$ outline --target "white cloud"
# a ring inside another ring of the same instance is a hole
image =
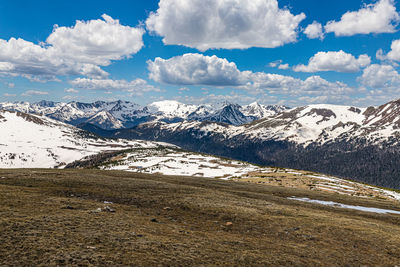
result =
[[[400,61],[400,40],[393,40],[391,46],[391,51],[386,55],[385,56],[382,49],[378,50],[376,55],[377,59],[382,60]]]
[[[358,72],[362,68],[367,66],[372,62],[369,56],[364,54],[356,58],[352,55],[341,50],[337,52],[332,51],[326,52],[319,52],[309,59],[308,65],[303,65],[303,64],[295,66],[293,70],[297,72],[316,72],[325,71],[348,72]]]
[[[279,68],[277,69],[286,70],[290,68],[289,64],[285,63],[287,64],[281,64],[277,67]]]
[[[22,39],[11,38],[10,40],[0,40],[0,74],[6,74],[14,76],[22,76],[34,80],[55,80],[57,76],[64,75],[83,75],[94,78],[105,77],[109,74],[100,68],[102,66],[107,66],[114,60],[120,60],[131,56],[139,51],[143,45],[142,36],[145,31],[141,28],[135,28],[121,25],[118,20],[117,21],[106,15],[102,15],[103,20],[79,21],[72,27],[61,27],[55,26],[53,31],[47,39],[45,43],[36,44]]]
[[[392,33],[396,31],[396,27],[400,21],[400,17],[396,10],[395,4],[394,0],[380,0],[374,4],[364,5],[360,10],[346,13],[342,16],[340,21],[331,21],[326,24],[325,29],[326,33],[334,32],[336,36],[351,36],[357,34],[384,33]]]
[[[399,98],[400,90],[400,75],[398,71],[394,69],[393,65],[381,64],[373,64],[365,69],[362,75],[357,79],[363,86],[363,96],[356,99],[354,99],[355,104],[369,105],[373,104],[376,105],[393,100]]]
[[[251,75],[251,79],[246,85],[240,88],[246,89],[254,93],[268,92],[270,94],[297,96],[313,95],[318,97],[318,95],[333,96],[339,94],[348,95],[354,92],[354,89],[341,82],[330,82],[318,76],[312,76],[304,80],[299,79],[288,76],[258,72]]]
[[[129,81],[123,80],[101,79],[78,78],[69,82],[76,88],[91,90],[106,90],[104,91],[115,90],[125,91],[137,95],[142,95],[143,93],[153,91],[158,92],[162,91],[160,89],[148,84],[146,80],[140,79]]]
[[[73,88],[67,88],[69,89],[65,89],[64,92],[71,93],[79,93],[79,91]]]
[[[325,80],[319,76],[313,76],[303,80],[288,76],[260,72],[242,71],[238,70],[236,64],[225,59],[222,59],[215,56],[210,57],[198,54],[184,54],[186,55],[174,57],[168,60],[157,58],[153,61],[148,62],[150,73],[150,78],[158,82],[166,83],[176,85],[202,85],[226,87],[233,87],[245,90],[254,95],[267,93],[272,94],[298,96],[303,94],[310,95],[322,95],[333,96],[339,94],[350,94],[355,91],[342,82],[330,82]]]
[[[364,85],[376,89],[398,88],[400,85],[400,76],[398,72],[390,65],[385,65],[373,64],[365,69],[361,77],[359,77],[359,81]]]
[[[269,67],[276,68],[283,70],[289,69],[290,68],[289,64],[285,64],[281,63],[284,61],[280,60],[275,60],[277,61],[270,62],[268,65]]]
[[[149,77],[155,81],[168,84],[181,85],[202,85],[225,86],[234,86],[244,84],[245,82],[243,73],[238,70],[236,64],[225,59],[218,58],[217,56],[206,56],[199,54],[184,54],[184,55],[171,58],[166,60],[158,57],[153,61],[147,61],[150,73]]]
[[[175,45],[183,45],[189,47],[196,48],[202,51],[215,48],[234,49],[243,49],[254,47],[272,48],[281,46],[287,43],[291,43],[297,41],[298,29],[299,23],[305,18],[305,14],[294,15],[286,8],[280,10],[277,0],[255,0],[251,1],[217,0],[192,0],[188,1],[176,0],[160,0],[157,12],[152,12],[146,22],[147,29],[152,32],[162,36],[164,44]]]
[[[21,96],[36,96],[47,95],[50,93],[43,91],[33,90],[29,90],[21,94]]]
[[[324,39],[324,35],[322,25],[319,23],[315,21],[313,23],[308,25],[304,31],[304,35],[305,33],[309,39]]]
[[[109,65],[111,60],[120,60],[138,52],[143,46],[142,36],[145,31],[141,28],[135,28],[121,25],[118,21],[105,14],[102,15],[103,20],[92,20],[87,22],[81,21],[77,21],[74,27],[55,27],[52,34],[47,38],[46,43],[53,46],[57,51],[60,56],[72,59],[77,62],[103,66]]]
[[[270,67],[274,68],[279,66],[282,62],[282,60],[278,60],[271,62],[267,65]]]

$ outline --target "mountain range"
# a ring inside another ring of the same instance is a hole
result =
[[[399,141],[400,131],[400,100],[395,100],[380,106],[364,108],[324,104],[318,105],[311,105],[285,110],[265,118],[241,125],[237,125],[208,121],[186,121],[171,123],[160,121],[154,121],[143,123],[132,128],[101,132],[91,125],[85,125],[81,127],[104,136],[121,138],[153,140],[171,143],[190,150],[243,160],[258,164],[316,171],[338,176],[356,179],[367,183],[396,188],[400,188],[400,145]]]
[[[387,187],[400,188],[400,145],[399,141],[400,131],[400,99],[379,106],[363,108],[356,107],[324,104],[303,106],[290,109],[282,106],[265,106],[255,103],[244,106],[228,103],[217,105],[188,105],[173,101],[156,102],[143,107],[133,103],[121,101],[109,102],[97,102],[89,104],[76,102],[58,103],[42,101],[34,104],[24,103],[1,103],[0,108],[42,114],[54,119],[74,125],[103,137],[112,138],[136,139],[167,142],[192,151],[207,153],[264,165],[315,171]]]
[[[208,104],[202,105],[189,105],[174,101],[168,100],[155,102],[145,106],[141,106],[131,102],[118,100],[111,102],[99,101],[92,103],[71,102],[67,103],[47,101],[41,101],[36,103],[20,102],[12,102],[0,103],[0,109],[16,111],[43,115],[75,126],[84,123],[89,123],[98,127],[106,130],[130,128],[145,122],[153,121],[176,122],[187,120],[206,121],[213,121],[235,125],[239,125],[270,116],[278,113],[289,108],[284,106],[276,105],[270,105],[266,106],[255,103],[243,106],[226,102],[213,105]]]

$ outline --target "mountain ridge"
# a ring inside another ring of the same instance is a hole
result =
[[[187,120],[197,120],[204,121],[206,120],[224,122],[229,124],[238,125],[273,115],[288,108],[284,106],[274,105],[267,106],[253,103],[249,105],[242,106],[228,102],[216,105],[190,105],[181,103],[177,101],[169,100],[154,102],[145,106],[141,106],[132,102],[118,100],[109,102],[102,101],[98,101],[91,103],[83,103],[74,101],[67,103],[47,101],[43,100],[35,103],[23,102],[11,102],[0,103],[0,108],[4,109],[36,114],[45,115],[51,118],[74,125],[74,126],[84,123],[91,123],[106,130],[130,128],[144,122],[155,121],[177,122]]]

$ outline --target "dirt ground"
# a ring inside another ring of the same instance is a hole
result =
[[[376,199],[369,199],[294,188],[202,178],[178,177],[138,174],[125,172],[92,170],[0,170],[0,266],[64,266],[68,265],[95,266],[249,266],[400,266],[400,215],[379,214],[329,207],[286,199],[292,196],[334,201],[346,204],[400,210],[400,203]]]

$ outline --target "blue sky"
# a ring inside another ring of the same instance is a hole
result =
[[[399,32],[400,4],[392,0],[353,0],[328,2],[315,0],[256,0],[252,1],[224,0],[96,1],[11,1],[5,0],[0,2],[0,101],[36,101],[43,100],[66,101],[127,100],[142,104],[164,99],[174,99],[187,103],[203,103],[218,102],[226,100],[243,104],[255,101],[266,104],[282,104],[293,106],[318,103],[345,104],[363,106],[381,104],[400,97],[400,76],[399,72],[400,50]]]

